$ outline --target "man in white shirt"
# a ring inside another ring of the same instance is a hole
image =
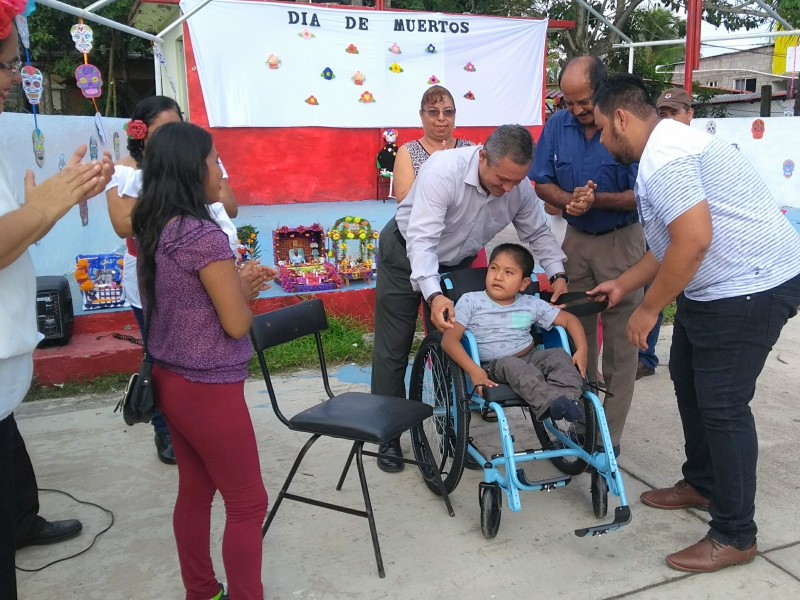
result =
[[[533,154],[533,143],[529,130],[517,125],[504,125],[495,130],[484,145],[436,152],[423,165],[407,197],[398,207],[397,214],[382,230],[379,242],[376,299],[375,332],[371,393],[397,397],[406,397],[404,379],[421,297],[426,301],[433,325],[440,331],[452,327],[447,318],[455,315],[454,304],[441,293],[439,272],[469,267],[481,248],[509,223],[513,223],[522,242],[529,244],[554,286],[554,300],[568,289],[564,269],[565,257],[551,232],[541,203],[536,196],[527,177]],[[403,467],[399,438],[379,448],[378,467],[387,472],[399,472]]]
[[[698,508],[710,510],[710,527],[705,539],[667,557],[667,562],[673,569],[700,574],[751,561],[757,553],[755,513],[756,470],[758,443],[753,415],[749,407],[760,372],[787,319],[795,315],[800,303],[800,236],[780,212],[763,179],[745,157],[729,143],[670,119],[661,120],[640,78],[623,73],[610,77],[595,93],[595,119],[602,132],[601,141],[620,163],[640,162],[635,191],[640,217],[650,249],[642,260],[613,281],[603,283],[588,293],[606,296],[612,305],[632,289],[651,284],[641,303],[629,320],[627,334],[630,342],[642,349],[660,311],[678,297],[669,366],[684,432],[686,460],[683,465],[683,479],[671,487],[644,492],[640,498],[646,505],[661,509]]]

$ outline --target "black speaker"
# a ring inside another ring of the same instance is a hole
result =
[[[37,284],[37,293],[36,297],[37,309],[37,328],[44,337],[39,346],[50,344],[64,345],[68,343],[73,335],[74,317],[72,299],[69,284],[66,278],[61,276],[41,276],[36,278]]]

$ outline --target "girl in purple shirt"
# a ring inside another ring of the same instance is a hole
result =
[[[178,556],[187,600],[202,600],[228,598],[214,573],[210,555],[211,502],[218,489],[227,509],[222,551],[231,597],[241,600],[263,600],[261,530],[267,504],[253,428],[244,397],[244,385],[251,348],[247,336],[253,318],[247,303],[256,297],[262,283],[275,274],[265,267],[258,282],[247,281],[237,273],[227,237],[210,217],[207,204],[218,201],[222,175],[210,134],[189,123],[166,123],[150,138],[142,167],[143,188],[133,213],[133,231],[138,244],[138,274],[148,330],[148,350],[155,361],[153,376],[159,407],[170,425],[179,474],[179,485],[173,520]]]

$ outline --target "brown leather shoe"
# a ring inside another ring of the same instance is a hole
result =
[[[667,564],[672,568],[681,571],[693,573],[711,573],[733,565],[743,564],[751,562],[757,554],[757,543],[747,550],[740,550],[731,545],[724,545],[709,537],[705,537],[703,540],[679,552],[669,555],[666,559]]]
[[[649,506],[661,509],[670,510],[686,508],[696,508],[707,511],[709,507],[709,500],[703,496],[694,488],[683,479],[670,488],[664,488],[643,492],[640,497],[643,503]]]

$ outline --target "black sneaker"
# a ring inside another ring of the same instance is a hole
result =
[[[171,436],[168,432],[163,434],[155,433],[154,439],[157,450],[158,459],[164,464],[175,465],[177,461],[175,456],[171,438]]]
[[[655,374],[655,368],[651,367],[639,362],[637,368],[635,380],[639,380],[644,377],[651,376]]]
[[[550,415],[553,420],[558,420],[563,419],[569,422],[576,422],[584,419],[582,404],[580,401],[564,396],[559,396],[552,401],[549,408]]]

